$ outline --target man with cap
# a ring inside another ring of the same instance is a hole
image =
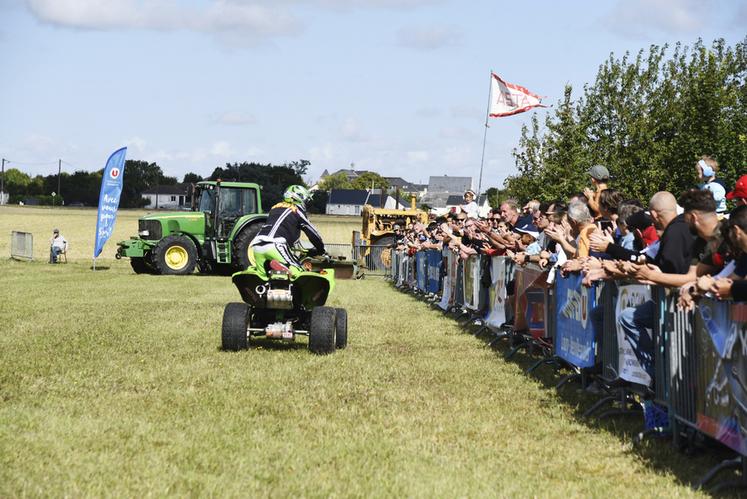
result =
[[[747,175],[742,175],[737,181],[735,186],[733,190],[726,194],[726,199],[734,201],[737,206],[742,206],[747,205]]]
[[[67,242],[64,237],[60,235],[60,232],[58,228],[53,228],[53,235],[50,241],[50,258],[49,263],[58,263],[58,257],[61,253],[65,253],[67,249]]]
[[[593,216],[599,216],[600,212],[599,203],[599,199],[602,191],[608,188],[607,182],[608,183],[610,176],[609,170],[604,165],[594,165],[587,172],[591,178],[592,185],[594,188],[593,190],[588,187],[584,189],[584,194],[588,199],[588,204]]]

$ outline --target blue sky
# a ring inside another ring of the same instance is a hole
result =
[[[0,110],[0,156],[13,161],[8,165],[35,174],[56,173],[58,157],[67,172],[102,168],[110,152],[126,144],[129,158],[158,162],[166,174],[181,177],[190,171],[205,175],[227,162],[252,161],[277,164],[302,158],[311,160],[310,180],[324,171],[351,167],[426,183],[429,175],[471,175],[477,187],[490,70],[543,96],[547,105],[556,103],[568,82],[578,92],[612,51],[617,55],[658,44],[724,38],[732,45],[742,40],[747,30],[747,3],[734,0],[647,0],[502,2],[496,1],[403,0],[0,0]],[[529,113],[489,121],[483,188],[502,185],[503,178],[516,172],[510,150],[518,143],[521,125],[531,117]]]

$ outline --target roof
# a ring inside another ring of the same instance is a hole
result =
[[[361,205],[368,204],[377,207],[382,206],[382,201],[380,193],[370,193],[366,190],[346,189],[333,189],[330,192],[327,204],[352,205]],[[400,198],[399,203],[405,206],[409,206],[409,203],[401,199]],[[385,194],[385,201],[392,197]]]
[[[472,183],[472,177],[454,177],[445,175],[443,176],[429,176],[428,193],[455,193],[462,194],[467,190],[471,189]]]
[[[411,183],[400,177],[382,177],[389,182],[390,187],[395,188],[399,188],[400,190],[409,191],[415,192],[424,190],[427,186],[426,185],[418,184]]]
[[[147,194],[178,195],[188,195],[188,189],[190,188],[190,184],[176,184],[174,185],[161,185],[155,188],[151,188],[146,190],[141,193],[143,194]]]

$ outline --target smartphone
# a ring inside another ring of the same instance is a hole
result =
[[[597,222],[598,227],[603,231],[605,231],[608,229],[612,229],[613,226],[612,221],[608,220],[601,220]]]

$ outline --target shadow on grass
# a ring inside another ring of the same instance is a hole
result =
[[[734,452],[719,443],[705,437],[679,449],[674,446],[671,437],[649,437],[636,444],[635,437],[644,430],[643,414],[620,416],[602,419],[595,416],[585,417],[584,412],[606,394],[593,394],[584,389],[578,381],[567,383],[559,389],[555,389],[562,376],[570,371],[548,365],[542,365],[531,373],[526,373],[542,356],[526,349],[520,350],[508,360],[506,356],[512,347],[510,338],[498,340],[491,348],[499,359],[516,365],[525,372],[527,378],[532,379],[554,394],[554,398],[572,408],[574,418],[588,427],[604,431],[616,436],[626,447],[628,452],[637,456],[650,468],[661,474],[672,474],[680,484],[692,487],[712,468],[724,460],[734,458]],[[714,497],[747,497],[747,491],[731,488],[715,494],[706,490],[701,491]],[[490,332],[475,337],[487,348],[495,336]],[[474,335],[478,328],[469,324],[461,327],[464,333]],[[733,475],[725,472],[709,485],[715,485],[721,480],[733,479]],[[414,299],[430,306],[433,311],[444,312],[419,297],[411,295]],[[455,318],[453,314],[445,314],[449,317]]]

